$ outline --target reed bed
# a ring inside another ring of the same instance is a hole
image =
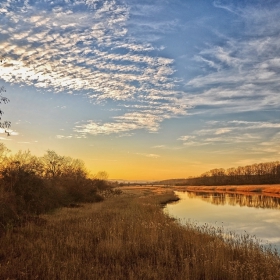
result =
[[[280,261],[279,256],[271,251],[266,251],[248,237],[237,239],[229,238],[225,243],[223,234],[214,228],[206,227],[200,227],[190,224],[182,226],[174,219],[164,214],[162,210],[162,204],[177,199],[173,192],[154,194],[146,192],[138,195],[123,194],[109,198],[102,202],[91,204],[85,204],[77,208],[63,208],[50,215],[42,215],[38,221],[31,222],[22,227],[9,230],[0,240],[0,279],[40,279],[44,280],[99,279],[179,279],[206,279],[224,280],[229,279],[243,280],[266,279],[280,279]]]
[[[194,186],[178,187],[174,187],[179,190],[196,191],[209,191],[214,192],[212,191],[225,192],[230,192],[251,193],[257,193],[272,196],[277,196],[277,198],[280,194],[280,187],[279,183],[274,185],[234,185],[214,186]]]

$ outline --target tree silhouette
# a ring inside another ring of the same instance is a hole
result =
[[[210,186],[221,185],[230,185],[261,184],[280,184],[280,161],[273,161],[275,162],[257,163],[251,165],[234,167],[224,170],[223,168],[217,169],[213,169],[199,176],[186,179],[182,179],[180,182],[174,184],[181,185],[206,185]]]
[[[6,132],[9,137],[10,135],[10,131],[9,133],[6,129],[11,127],[11,122],[9,121],[2,121],[2,116],[4,113],[0,108],[0,128],[5,129],[5,134]],[[0,104],[5,104],[9,102],[10,100],[7,98],[3,96],[2,95],[3,92],[6,92],[5,88],[3,87],[4,86],[0,87]],[[5,60],[5,58],[1,58],[0,60],[0,64],[2,64]]]
[[[10,128],[11,124],[11,122],[9,121],[2,121],[2,116],[4,112],[0,109],[0,128],[5,129]],[[4,86],[0,87],[0,104],[5,104],[9,102],[10,100],[7,98],[3,96],[2,97],[2,92],[6,92],[5,88],[3,87]],[[9,132],[5,130],[5,131],[9,137],[10,133]]]

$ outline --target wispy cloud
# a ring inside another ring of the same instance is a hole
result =
[[[217,135],[224,134],[229,132],[232,130],[229,128],[219,128],[221,129],[217,129],[215,133]]]
[[[76,125],[75,132],[79,133],[84,135],[89,134],[95,135],[99,134],[103,134],[120,133],[127,132],[139,129],[144,129],[150,132],[156,132],[159,130],[160,124],[163,120],[176,116],[176,112],[177,108],[169,108],[165,104],[153,110],[141,110],[134,112],[129,113],[125,113],[124,115],[113,117],[113,121],[104,123],[100,122],[96,122],[92,120]]]
[[[196,137],[194,136],[184,135],[186,136],[182,136],[178,138],[178,140],[185,141],[190,141],[188,140],[192,139]]]
[[[244,147],[243,148],[252,153],[275,153],[279,155],[280,151],[278,143],[280,139],[280,132],[279,134],[280,123],[264,122],[254,122],[234,120],[225,122],[226,121],[207,122],[207,128],[194,131],[185,136],[181,136],[178,140],[181,140],[185,146],[199,146],[216,145],[217,143],[225,145],[234,145],[238,148]],[[247,144],[250,144],[249,148]]]
[[[195,55],[194,60],[201,65],[205,73],[188,81],[186,85],[190,92],[195,92],[195,95],[185,95],[185,102],[195,107],[204,106],[216,113],[225,113],[229,110],[236,112],[253,111],[268,109],[278,109],[280,106],[280,97],[277,90],[280,85],[279,77],[280,71],[280,38],[279,36],[280,28],[277,22],[280,15],[280,5],[266,6],[256,10],[255,6],[236,4],[236,1],[215,1],[214,5],[235,14],[237,19],[242,25],[242,32],[238,36],[226,37],[220,45],[215,45],[211,44],[208,48],[202,49],[199,54]]]
[[[56,135],[56,138],[59,139],[70,139],[74,136],[70,135],[67,136],[63,135]]]
[[[154,145],[156,146],[152,146],[151,148],[161,150],[170,150],[174,151],[182,149],[182,146],[180,145]]]
[[[166,147],[166,145],[155,145],[157,146],[153,146],[152,148],[161,149],[165,149]]]
[[[6,129],[0,128],[0,134],[7,134],[8,132],[9,136],[15,136],[19,135],[19,133],[10,129]]]
[[[0,140],[9,141],[12,139],[5,137],[7,138],[3,137],[0,137]]]
[[[161,156],[156,154],[142,153],[137,153],[137,155],[138,155],[150,158],[154,158],[155,159],[160,157]]]
[[[134,112],[130,113],[126,113],[124,116],[114,117],[114,122],[100,123],[92,121],[88,121],[87,123],[76,126],[75,131],[79,133],[84,135],[89,134],[95,135],[102,134],[121,133],[139,129],[145,129],[151,132],[156,132],[159,127],[159,123],[162,119],[162,117],[155,114],[142,112]]]

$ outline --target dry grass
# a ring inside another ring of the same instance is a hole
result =
[[[173,192],[160,192],[154,194],[151,189],[139,189],[138,193],[134,190],[126,190],[124,194],[106,199],[106,201],[94,204],[85,204],[79,208],[64,208],[51,215],[41,216],[40,222],[30,222],[26,226],[9,231],[0,239],[0,279],[41,279],[45,280],[98,279],[189,279],[193,280],[198,279],[239,279],[280,279],[280,258],[271,252],[264,252],[249,238],[230,239],[225,243],[221,232],[208,227],[198,228],[193,225],[188,225],[186,229],[164,214],[160,206],[164,202],[175,199]]]
[[[211,192],[215,191],[216,192],[226,192],[247,193],[257,193],[270,196],[279,197],[280,197],[280,187],[279,183],[274,185],[242,185],[214,186],[195,186],[177,187],[173,187],[177,190],[186,191],[204,191]]]

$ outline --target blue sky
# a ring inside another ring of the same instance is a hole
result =
[[[9,0],[0,2],[0,56],[5,59],[0,68],[0,84],[6,87],[6,95],[12,102],[1,107],[5,114],[4,118],[12,121],[12,137],[8,137],[2,132],[1,139],[13,152],[28,149],[39,157],[49,148],[61,154],[83,159],[92,173],[105,169],[113,179],[160,179],[186,177],[199,174],[216,167],[230,167],[260,162],[279,160],[280,116],[279,78],[280,66],[280,1],[190,1],[176,0],[156,1],[42,0],[38,1],[24,0]]]

